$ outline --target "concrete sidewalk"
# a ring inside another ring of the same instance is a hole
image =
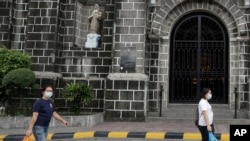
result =
[[[193,122],[182,121],[176,122],[171,121],[167,122],[104,122],[100,124],[93,127],[88,128],[78,127],[71,127],[71,126],[60,128],[49,128],[50,139],[54,139],[60,136],[60,139],[67,138],[72,139],[73,136],[76,137],[75,134],[76,133],[80,135],[80,137],[86,136],[91,138],[96,137],[114,137],[124,139],[124,138],[135,137],[149,139],[164,139],[171,137],[170,139],[184,139],[184,137],[187,139],[193,138],[192,139],[196,140],[200,138],[200,134],[198,128],[196,128]],[[228,138],[230,124],[216,124],[215,127],[215,132],[218,138],[221,139],[221,136],[225,136],[222,138]],[[2,135],[13,135],[15,134],[24,135],[27,129],[21,129],[15,128],[17,129],[0,129],[0,139]],[[54,136],[54,138],[51,137]],[[3,140],[6,141],[8,140]]]
[[[198,128],[196,128],[193,122],[182,121],[176,122],[171,121],[169,122],[104,122],[100,124],[93,127],[88,128],[80,127],[70,127],[72,126],[57,128],[49,128],[49,132],[53,133],[64,132],[69,132],[90,131],[126,131],[147,132],[195,132],[193,133],[199,132]],[[26,131],[26,129],[18,128],[14,128],[16,129],[0,129],[0,134],[24,134]],[[215,124],[215,132],[218,133],[229,133],[230,124]]]

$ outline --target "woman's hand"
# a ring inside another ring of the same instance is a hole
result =
[[[67,121],[63,120],[62,123],[66,126],[70,125],[69,124]]]
[[[208,125],[207,128],[208,131],[212,131],[212,129],[210,125]]]
[[[26,136],[31,136],[33,132],[31,131],[33,130],[29,129],[26,131]]]
[[[70,124],[60,116],[57,112],[53,112],[53,117],[57,119],[57,120],[62,122],[64,125],[68,126]]]

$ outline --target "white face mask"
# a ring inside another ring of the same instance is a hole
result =
[[[207,97],[208,100],[212,98],[212,94],[210,92]]]
[[[51,92],[45,92],[45,97],[48,98],[52,97],[53,93]]]

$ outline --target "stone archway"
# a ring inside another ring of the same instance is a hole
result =
[[[210,1],[199,2],[191,0],[188,1],[180,0],[178,1],[162,1],[162,7],[160,7],[156,13],[151,27],[152,31],[151,35],[152,34],[162,38],[159,39],[159,64],[161,64],[159,74],[164,78],[160,80],[165,80],[164,85],[164,90],[163,108],[167,106],[168,100],[169,94],[168,96],[169,88],[168,89],[169,81],[169,63],[165,62],[169,62],[170,46],[170,36],[173,28],[178,19],[187,14],[191,12],[198,11],[202,11],[210,13],[214,15],[220,19],[224,24],[227,29],[229,36],[229,57],[235,52],[231,52],[239,45],[237,39],[239,35],[243,36],[247,36],[247,30],[246,21],[243,15],[243,12],[239,9],[235,3],[229,0],[224,0],[223,2],[218,0]],[[232,70],[238,68],[232,68],[235,66],[229,66],[229,72],[230,78],[225,81],[234,80],[229,82],[228,95],[228,102],[231,106],[233,102],[231,97],[232,89],[231,87],[238,86],[238,83],[235,77],[238,77],[238,74]],[[240,61],[235,58],[230,58],[229,63]]]
[[[218,104],[224,104],[228,103],[228,81],[223,81],[228,79],[228,57],[228,36],[227,31],[223,23],[217,18],[213,15],[206,12],[197,11],[188,14],[181,18],[175,25],[171,34],[170,45],[170,56],[169,91],[169,103],[197,103],[197,98],[200,98],[200,93],[203,88],[208,87],[212,89],[213,95],[213,99],[210,100],[210,102]]]

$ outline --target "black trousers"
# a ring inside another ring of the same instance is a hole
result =
[[[202,137],[202,141],[208,141],[208,133],[207,126],[202,126],[198,125],[198,128],[200,132]],[[211,124],[212,132],[213,134],[215,131],[214,126],[215,125]]]

